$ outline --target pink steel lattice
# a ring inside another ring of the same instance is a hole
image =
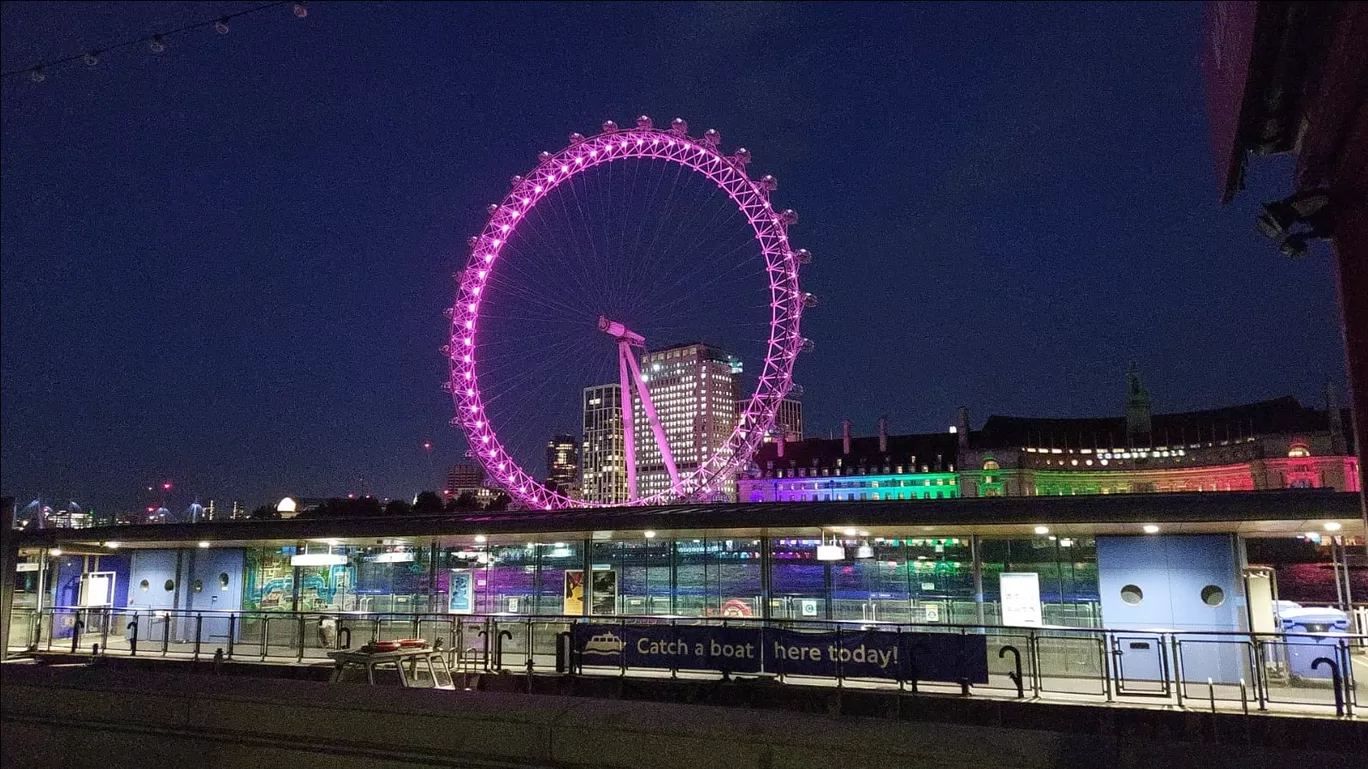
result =
[[[679,164],[710,179],[731,198],[750,223],[768,268],[771,314],[770,335],[757,389],[724,446],[665,492],[630,500],[627,504],[657,504],[709,494],[727,477],[746,464],[773,424],[779,404],[791,389],[794,362],[807,343],[799,331],[801,313],[810,301],[798,286],[798,264],[807,262],[807,250],[791,248],[786,229],[797,219],[793,211],[774,212],[768,196],[778,185],[770,175],[752,181],[744,170],[751,157],[744,147],[727,156],[718,151],[720,136],[710,129],[701,140],[687,136],[687,123],[677,118],[670,129],[654,129],[649,117],[641,116],[635,129],[620,130],[613,122],[605,123],[603,133],[586,139],[575,133],[568,147],[554,154],[542,153],[539,165],[525,176],[514,176],[512,192],[496,207],[480,235],[471,239],[472,249],[466,268],[458,274],[457,302],[449,312],[452,322],[451,344],[443,349],[451,361],[451,376],[445,386],[452,392],[457,414],[451,423],[465,431],[471,451],[492,479],[514,499],[537,510],[604,505],[573,499],[545,487],[515,462],[502,445],[485,414],[476,371],[476,343],[481,295],[503,247],[529,210],[561,183],[594,166],[626,158],[656,159]]]

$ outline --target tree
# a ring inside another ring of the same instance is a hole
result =
[[[511,502],[511,498],[505,493],[500,492],[489,504],[487,509],[491,511],[505,511]]]
[[[430,491],[424,491],[417,495],[415,502],[412,509],[413,514],[422,515],[440,514],[443,510],[443,503],[440,496],[434,492]]]
[[[383,511],[384,515],[389,516],[400,516],[409,515],[412,511],[410,504],[402,499],[392,499],[385,504]]]
[[[274,506],[267,504],[257,508],[249,515],[249,519],[254,520],[278,520],[280,517],[279,512]]]

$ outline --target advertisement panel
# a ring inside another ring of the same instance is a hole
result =
[[[591,577],[591,588],[592,592],[591,607],[591,614],[601,616],[610,616],[617,614],[617,597],[618,593],[617,580],[617,572],[613,570],[593,570]]]
[[[472,571],[468,569],[451,569],[450,573],[448,603],[448,612],[452,614],[469,614],[474,612],[474,577]]]
[[[985,636],[953,633],[900,633],[877,631],[807,631],[686,625],[614,625],[583,623],[572,628],[572,646],[584,666],[726,671],[730,673],[766,673],[803,676],[869,678],[890,680],[988,683],[987,644]]]
[[[1039,575],[1033,572],[1024,573],[1001,573],[1000,578],[1000,586],[1002,617],[1002,624],[1009,626],[1026,627],[1043,627],[1042,608],[1040,598]]]
[[[584,615],[584,570],[565,570],[564,575],[562,614],[576,616]]]

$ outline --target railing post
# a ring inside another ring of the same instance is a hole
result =
[[[1016,685],[1018,698],[1024,698],[1024,686],[1022,676],[1022,664],[1020,651],[1013,646],[1009,645],[1005,645],[1000,648],[998,656],[1000,660],[1009,652],[1013,655],[1015,671],[1008,674],[1009,679]]]
[[[1312,661],[1311,667],[1313,671],[1319,669],[1323,663],[1330,667],[1335,701],[1336,715],[1340,717],[1345,716],[1344,695],[1342,688],[1342,681],[1340,668],[1338,662],[1328,657],[1318,657]]]
[[[201,639],[203,619],[202,613],[196,613],[196,624],[193,660],[198,661],[201,649]]]
[[[1181,709],[1183,705],[1184,696],[1181,657],[1181,640],[1175,635],[1170,638],[1173,650],[1175,679],[1174,684],[1177,701],[1177,706]]]
[[[170,630],[172,622],[172,617],[170,612],[165,612],[163,619],[163,629],[162,648],[161,653],[163,657],[167,656],[169,649],[169,642]]]
[[[231,660],[233,656],[235,637],[237,612],[229,613],[228,622],[228,632],[226,658]]]
[[[304,651],[306,640],[306,619],[304,613],[297,613],[298,645],[297,662],[302,662],[304,655]]]
[[[130,656],[136,656],[137,650],[138,635],[140,626],[140,620],[138,612],[135,611],[132,619],[127,625],[125,629],[130,631],[129,640]]]
[[[114,609],[110,607],[103,610],[101,648],[107,652],[110,626],[114,620],[113,615]]]
[[[71,654],[77,654],[81,633],[86,624],[79,618],[81,613],[77,610],[76,615],[77,618],[73,624],[72,643]]]
[[[261,619],[262,623],[261,646],[261,662],[267,658],[269,645],[269,628],[270,616],[263,616]]]

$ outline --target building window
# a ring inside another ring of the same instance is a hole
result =
[[[1120,596],[1123,602],[1130,605],[1137,605],[1141,603],[1143,599],[1143,592],[1139,586],[1133,584],[1129,584],[1122,587],[1120,591]]]

